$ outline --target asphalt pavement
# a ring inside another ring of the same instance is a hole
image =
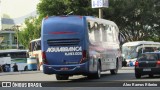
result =
[[[6,75],[10,75],[21,74],[25,74],[38,73],[43,73],[43,71],[20,71],[18,72],[2,72],[1,71],[0,76]],[[122,67],[122,70],[134,70],[134,67]]]
[[[2,72],[1,71],[0,76],[7,75],[12,75],[21,74],[25,74],[38,73],[42,73],[42,71],[20,71],[18,72]]]

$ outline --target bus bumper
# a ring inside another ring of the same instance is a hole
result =
[[[73,65],[50,65],[44,64],[43,67],[43,73],[46,74],[66,74],[70,75],[83,74],[87,74],[88,72],[88,63],[87,62],[85,63]]]

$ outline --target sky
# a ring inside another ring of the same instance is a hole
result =
[[[0,8],[2,16],[4,14],[10,15],[8,16],[11,18],[18,18],[26,15],[32,12],[36,11],[36,7],[39,1],[40,0],[0,0],[1,1]]]

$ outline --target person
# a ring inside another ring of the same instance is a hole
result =
[[[8,72],[10,71],[10,67],[9,64],[6,63],[5,66],[5,71]]]
[[[133,65],[133,61],[129,61],[129,66],[132,67]]]
[[[127,66],[127,62],[125,58],[122,62],[122,66],[125,67]]]
[[[159,51],[155,46],[154,51],[155,52],[159,52]]]
[[[3,72],[2,65],[0,65],[0,72]]]
[[[4,72],[6,72],[5,65],[4,63],[2,66],[3,73]]]
[[[18,65],[15,63],[12,68],[13,68],[14,73],[15,72],[18,72]]]

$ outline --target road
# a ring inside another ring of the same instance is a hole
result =
[[[156,76],[152,78],[147,77],[149,76],[144,76],[140,79],[136,79],[134,75],[134,67],[123,67],[123,68],[119,70],[117,75],[111,75],[109,71],[100,73],[102,74],[102,75],[101,79],[87,79],[86,76],[79,75],[77,76],[73,76],[68,79],[70,80],[64,80],[67,81],[91,81],[89,80],[94,81],[102,81],[100,82],[105,81],[160,81],[160,76]],[[57,81],[55,77],[55,75],[47,75],[42,73],[42,71],[30,71],[28,72],[14,72],[4,73],[0,73],[0,81]]]
[[[69,80],[57,81],[55,77],[55,75],[46,75],[39,71],[21,72],[2,73],[0,73],[0,81],[10,81],[14,82],[15,81],[31,82],[41,83],[42,81],[42,86],[49,87],[123,87],[124,85],[124,83],[131,84],[136,82],[136,84],[147,82],[152,82],[156,84],[157,82],[160,82],[160,76],[156,76],[152,78],[147,77],[149,76],[144,76],[140,79],[136,79],[134,75],[134,68],[132,67],[123,67],[118,73],[117,75],[111,75],[109,71],[105,72],[102,73],[102,77],[99,79],[89,79],[86,77],[81,75],[70,77]],[[159,87],[159,83],[158,84]]]

